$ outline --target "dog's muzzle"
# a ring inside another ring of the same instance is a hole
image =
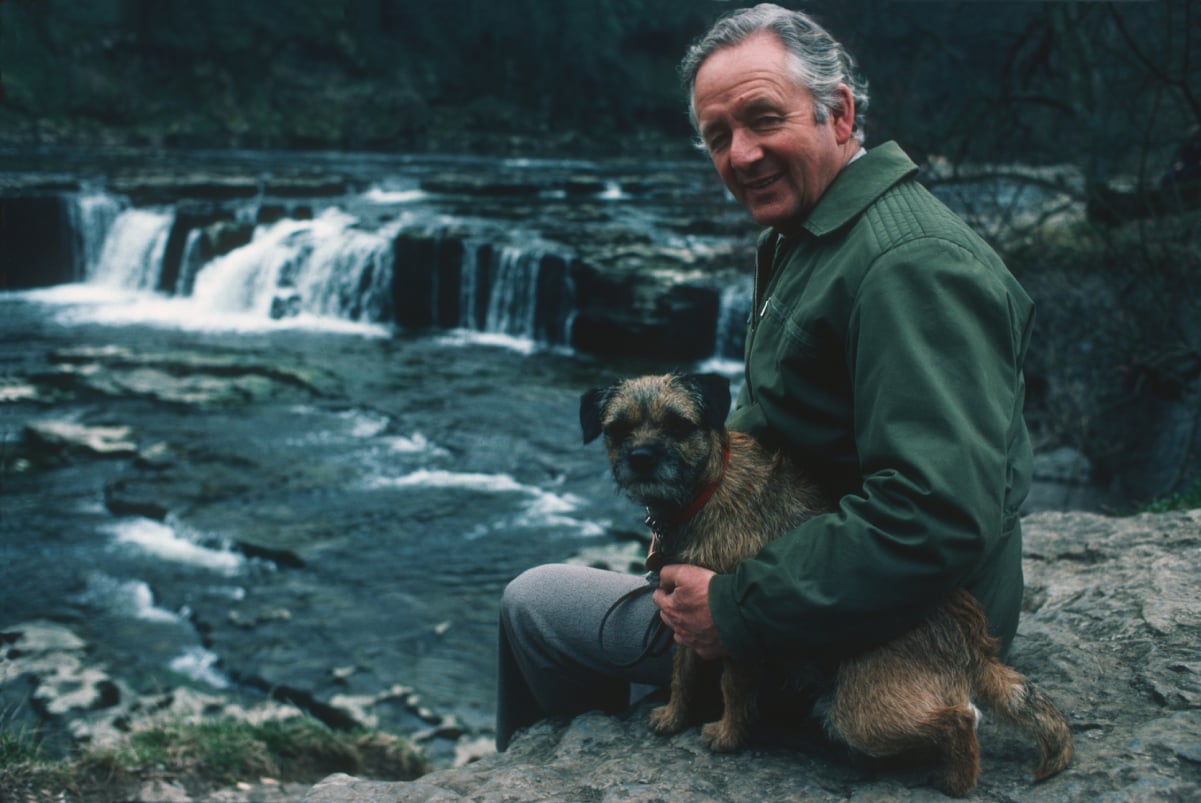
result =
[[[644,446],[632,449],[626,456],[626,462],[631,472],[639,479],[651,479],[660,462],[660,456],[656,450],[650,447]]]

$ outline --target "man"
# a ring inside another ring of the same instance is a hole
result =
[[[989,247],[915,181],[916,168],[894,143],[862,149],[867,90],[846,50],[805,14],[764,4],[728,15],[690,49],[681,66],[697,133],[729,191],[767,231],[760,238],[743,389],[727,427],[752,434],[804,464],[837,501],[836,511],[810,519],[726,576],[688,565],[665,566],[653,595],[614,604],[642,579],[564,565],[535,568],[512,582],[502,600],[497,743],[503,751],[515,730],[547,715],[623,707],[630,683],[661,684],[670,674],[670,656],[642,655],[647,618],[657,610],[679,643],[710,659],[730,655],[745,661],[845,654],[887,640],[914,624],[959,586],[978,598],[1006,649],[1016,630],[1022,590],[1019,509],[1029,485],[1031,450],[1024,422],[1022,367],[1033,315],[1031,302]],[[602,643],[597,630],[610,608]]]

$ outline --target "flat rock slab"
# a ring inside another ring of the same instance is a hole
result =
[[[1076,741],[1076,760],[1066,772],[1039,785],[1028,779],[1037,757],[1034,745],[986,717],[981,727],[982,775],[971,801],[1180,801],[1201,799],[1201,599],[1201,510],[1182,513],[1115,518],[1080,513],[1032,515],[1026,519],[1026,610],[1010,660],[1056,700],[1070,720]],[[464,767],[437,771],[410,783],[385,783],[337,775],[325,779],[303,798],[308,803],[398,803],[534,801],[930,801],[943,799],[930,768],[877,767],[809,737],[763,739],[737,755],[714,755],[701,746],[697,728],[667,740],[653,736],[645,725],[646,705],[618,717],[587,713],[571,721],[545,721],[518,735],[507,753],[490,755]]]

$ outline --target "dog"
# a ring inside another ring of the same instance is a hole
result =
[[[767,449],[749,435],[724,429],[730,402],[729,380],[714,374],[669,374],[634,378],[585,392],[580,399],[580,419],[585,445],[602,435],[616,484],[633,501],[645,507],[653,535],[646,568],[654,572],[667,563],[691,563],[723,574],[805,520],[831,508],[817,489],[788,458]],[[1042,755],[1034,780],[1043,780],[1063,770],[1072,759],[1073,743],[1068,724],[1056,705],[1025,678],[999,660],[999,641],[988,634],[986,615],[967,590],[958,590],[921,624],[888,643],[838,661],[832,686],[818,705],[828,736],[875,758],[933,751],[945,764],[944,790],[959,797],[974,789],[979,773],[976,696],[996,714],[1036,739]],[[714,752],[734,751],[746,745],[756,712],[757,668],[725,658],[721,671],[722,719],[702,727],[702,741]],[[689,649],[678,648],[674,657],[669,702],[651,712],[650,728],[660,735],[671,735],[689,728],[704,694],[697,686],[702,659]]]

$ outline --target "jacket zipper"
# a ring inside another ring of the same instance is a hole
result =
[[[771,296],[765,296],[760,300],[761,278],[764,272],[762,262],[769,249],[761,247],[757,252],[753,278],[752,303],[748,320],[747,355],[753,352],[753,344],[757,334],[758,325],[766,311]],[[778,259],[783,241],[783,235],[776,234],[770,252],[769,275],[774,278]],[[754,392],[750,374],[751,369],[748,359],[744,366],[745,384],[749,400],[754,403]],[[767,287],[762,288],[766,294]]]

